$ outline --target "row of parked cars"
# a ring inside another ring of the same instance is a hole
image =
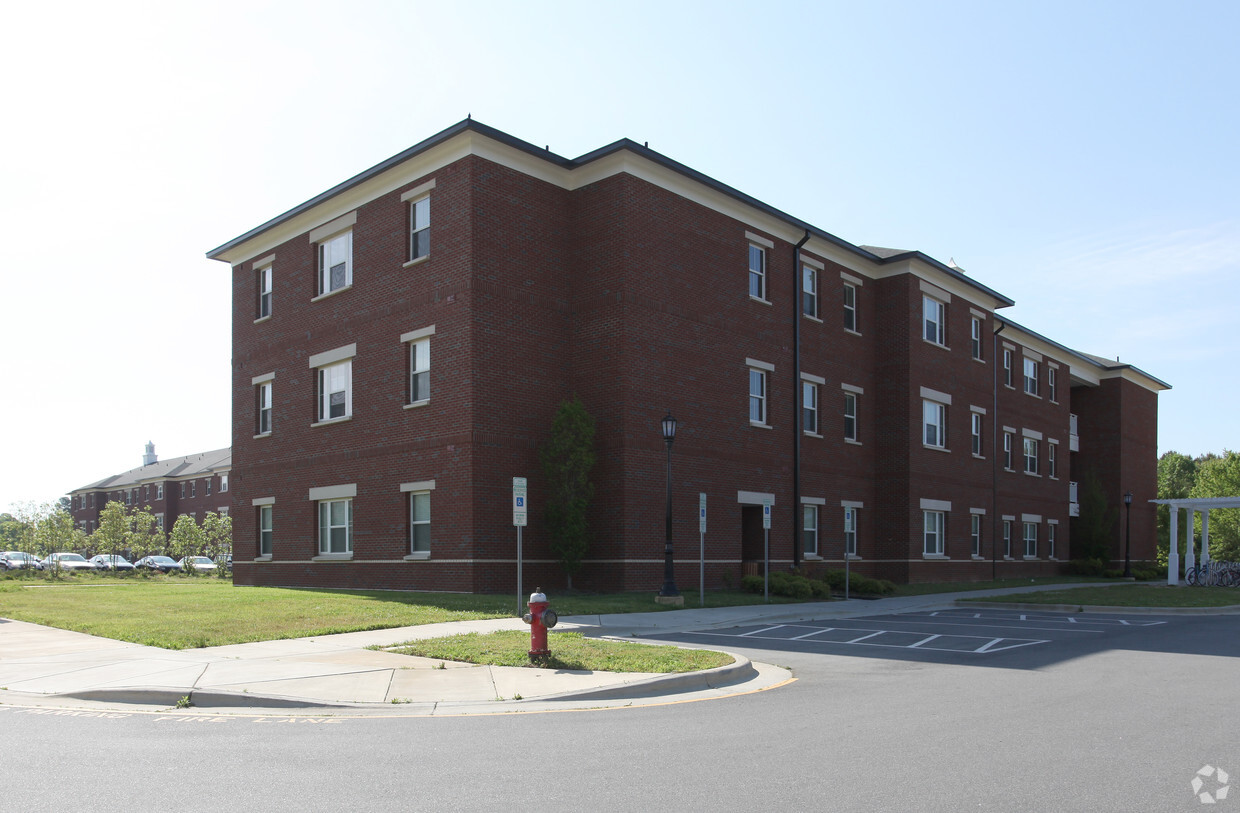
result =
[[[139,570],[157,571],[163,573],[178,572],[192,569],[196,572],[213,572],[220,566],[207,556],[189,556],[177,561],[167,556],[147,556],[131,563],[123,556],[112,554],[100,554],[88,559],[77,553],[53,553],[43,560],[21,551],[0,552],[0,567],[6,570],[25,569],[50,570],[58,567],[63,571],[96,570],[121,572]],[[227,561],[231,563],[231,555]]]

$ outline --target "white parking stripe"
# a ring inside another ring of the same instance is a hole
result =
[[[788,640],[800,640],[806,638],[811,637],[820,633],[830,631],[834,629],[833,627],[827,627],[825,628],[815,629],[810,632],[794,637]]]
[[[915,648],[919,647],[936,639],[943,636],[936,634],[928,637],[916,643],[909,645],[909,648]]]
[[[781,629],[783,625],[778,625],[761,629],[746,633],[742,633],[739,637],[744,637],[755,636]]]
[[[844,642],[842,643],[847,643],[851,644],[860,642],[873,637],[884,634],[885,631],[879,630],[863,636]]]

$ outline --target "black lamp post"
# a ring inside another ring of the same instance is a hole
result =
[[[676,597],[680,596],[674,581],[672,530],[671,485],[671,477],[670,454],[677,427],[677,421],[669,412],[662,421],[662,434],[665,441],[667,452],[666,464],[667,484],[665,511],[666,526],[665,541],[665,566],[664,583],[659,595],[663,597]]]
[[[1124,498],[1124,502],[1126,506],[1126,513],[1127,517],[1126,528],[1125,560],[1124,577],[1131,577],[1130,556],[1131,520],[1131,507],[1133,496],[1130,491],[1125,493]]]

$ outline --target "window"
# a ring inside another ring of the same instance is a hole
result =
[[[767,420],[766,405],[767,396],[766,387],[766,371],[750,368],[749,373],[749,417],[751,423],[765,424]]]
[[[982,438],[983,427],[982,426],[982,415],[974,411],[971,415],[971,439],[972,453],[977,456],[981,456],[983,451]]]
[[[430,491],[410,493],[410,549],[412,554],[429,554],[431,537],[430,500]]]
[[[818,434],[818,386],[810,382],[802,382],[803,396],[802,412],[803,416],[803,431],[807,433]]]
[[[88,495],[89,508],[93,508],[95,504],[94,493]],[[162,498],[162,486],[160,486],[161,491],[160,498]]]
[[[143,486],[143,501],[149,501],[150,497],[150,488],[149,484]]]
[[[1012,357],[1012,351],[1004,347],[1003,355],[1004,385],[1010,388],[1013,386]]]
[[[408,403],[412,404],[428,401],[430,397],[429,377],[430,373],[429,348],[430,338],[424,338],[409,343]]]
[[[1035,360],[1028,358],[1023,358],[1024,378],[1024,389],[1026,393],[1035,396],[1039,395],[1039,387],[1038,364]]]
[[[347,231],[322,241],[318,244],[319,262],[318,294],[323,295],[350,286],[352,282],[352,231]]]
[[[848,556],[857,556],[857,534],[858,508],[851,506],[845,506],[844,511],[844,528],[845,554]]]
[[[1012,520],[1005,518],[1002,523],[1004,547],[1004,558],[1011,558],[1011,542]]]
[[[260,505],[258,509],[258,538],[259,556],[272,556],[273,522],[273,505]]]
[[[1035,522],[1023,522],[1024,529],[1025,557],[1030,558],[1036,558],[1038,541],[1037,534],[1038,524]]]
[[[750,244],[749,249],[749,293],[751,297],[765,301],[765,251],[762,247]]]
[[[156,500],[163,500],[164,496],[163,490],[163,484],[157,484],[156,491]]]
[[[971,348],[972,358],[976,360],[983,360],[982,329],[982,320],[976,316],[971,319]]]
[[[1024,453],[1024,472],[1031,474],[1039,474],[1039,440],[1027,437],[1023,439]]]
[[[415,201],[411,201],[409,206],[410,230],[409,260],[415,260],[429,255],[430,200],[429,195]]]
[[[258,269],[256,273],[258,298],[257,307],[257,318],[261,319],[271,316],[272,310],[272,296],[273,276],[271,265]]]
[[[1013,438],[1012,433],[1004,431],[1004,468],[1008,470],[1012,470],[1012,442]]]
[[[803,312],[806,316],[818,318],[819,314],[818,303],[818,270],[808,265],[802,265],[802,290]]]
[[[228,491],[229,474],[220,474],[220,492],[223,493]]]
[[[351,416],[351,360],[318,368],[318,421],[326,421]]]
[[[845,391],[844,396],[844,437],[846,441],[858,441],[857,393]]]
[[[352,553],[352,536],[353,522],[352,499],[337,499],[335,500],[323,500],[318,503],[319,527],[319,554]]]
[[[809,556],[818,556],[818,525],[819,509],[817,505],[803,505],[803,553]]]
[[[205,479],[205,493],[208,497],[212,492],[212,479],[209,477]]]
[[[1048,393],[1048,399],[1052,402],[1057,402],[1057,371],[1055,367],[1048,365],[1047,375]]]
[[[164,514],[160,513],[155,515],[156,526],[161,532],[164,528]]]
[[[1057,525],[1053,522],[1048,525],[1047,539],[1048,541],[1048,558],[1054,559],[1056,556],[1056,535]]]
[[[196,495],[196,480],[192,480],[194,481],[190,481],[190,497],[195,499]]]
[[[257,392],[257,434],[262,435],[269,434],[272,430],[272,412],[273,382],[269,381],[258,384]]]
[[[1048,443],[1048,475],[1051,479],[1057,478],[1057,443]]]
[[[855,332],[859,332],[856,301],[856,286],[846,283],[843,287],[843,313],[844,327],[846,331]]]
[[[971,545],[972,555],[975,557],[981,556],[982,524],[982,515],[974,513],[971,516]]]
[[[946,408],[944,404],[928,400],[923,400],[923,441],[924,445],[937,448],[946,448],[945,430],[946,426]]]
[[[944,512],[938,511],[923,511],[924,521],[924,544],[923,553],[927,555],[944,555]]]
[[[923,296],[923,337],[926,341],[940,345],[945,345],[945,316],[946,306],[941,302],[928,296]]]

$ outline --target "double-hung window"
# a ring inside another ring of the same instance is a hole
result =
[[[858,513],[859,509],[855,506],[847,505],[844,508],[844,528],[845,556],[857,556],[857,539]]]
[[[929,296],[923,296],[923,337],[926,341],[942,346],[946,345],[945,329],[946,305],[942,302]]]
[[[856,286],[851,284],[845,283],[843,286],[843,322],[845,331],[854,332],[859,332],[859,324],[857,314],[857,297]]]
[[[929,555],[944,555],[944,535],[945,517],[943,511],[923,511],[924,527],[924,542],[923,553]]]
[[[844,390],[844,440],[849,441],[856,442],[858,438],[858,393],[848,390]]]
[[[1011,432],[1005,431],[1003,437],[1004,468],[1007,470],[1012,470],[1012,448],[1013,436]]]
[[[802,530],[803,552],[809,556],[818,556],[819,514],[819,506],[811,504],[803,506],[803,526]]]
[[[1048,525],[1047,536],[1048,547],[1047,552],[1048,558],[1053,559],[1056,557],[1056,537],[1057,525],[1051,520]]]
[[[1004,382],[1005,386],[1011,388],[1013,385],[1012,350],[1008,348],[1004,348],[1003,353],[1003,362]]]
[[[983,360],[982,330],[982,319],[974,315],[971,320],[971,350],[972,358],[976,360]]]
[[[972,556],[977,557],[981,555],[982,533],[982,515],[977,513],[971,513],[971,546]]]
[[[766,300],[766,252],[763,247],[750,243],[748,248],[749,286],[749,294],[753,299]]]
[[[163,484],[157,484],[156,489],[156,500],[163,500],[164,496]]]
[[[1039,474],[1039,448],[1040,444],[1037,439],[1029,437],[1023,438],[1024,456],[1024,471],[1029,474]]]
[[[410,240],[409,249],[409,261],[416,260],[429,255],[430,199],[429,195],[409,203]]]
[[[273,505],[269,503],[256,506],[257,513],[258,543],[258,555],[262,557],[270,557],[272,553],[273,527]]]
[[[937,401],[923,400],[923,442],[925,446],[940,448],[946,448],[946,405]]]
[[[196,498],[196,480],[192,480],[190,483],[190,498]]]
[[[208,497],[212,492],[212,478],[208,477],[209,478],[205,478],[205,493]]]
[[[1047,375],[1047,387],[1048,399],[1053,403],[1057,402],[1057,371],[1055,367],[1048,364]]]
[[[318,294],[323,295],[350,286],[352,282],[352,231],[350,230],[325,239],[318,243],[319,266],[318,283]]]
[[[1011,550],[1012,519],[1005,518],[1002,523],[1003,538],[1004,546],[1004,557],[1010,559],[1012,551]]]
[[[775,369],[773,365],[752,359],[747,359],[749,386],[749,418],[751,425],[768,425],[768,379],[767,374]]]
[[[1024,381],[1024,391],[1029,395],[1039,396],[1039,366],[1037,361],[1027,357],[1023,359]]]
[[[272,430],[273,402],[273,389],[274,373],[254,377],[251,383],[255,386],[256,408],[256,435],[260,436],[269,434]]]
[[[971,438],[972,454],[980,457],[983,453],[983,445],[982,440],[983,434],[983,417],[981,413],[977,412],[971,412]]]
[[[1025,551],[1024,556],[1027,558],[1037,558],[1038,536],[1038,523],[1034,522],[1024,522],[1024,535]]]
[[[803,263],[802,270],[802,302],[803,312],[806,316],[818,318],[819,314],[818,286],[819,272],[815,267]]]
[[[803,432],[811,434],[818,434],[818,384],[808,381],[802,381],[803,399],[802,407],[803,423]]]
[[[409,343],[409,378],[408,403],[412,404],[427,401],[430,397],[430,366],[429,339],[423,339]]]
[[[220,492],[223,493],[228,491],[229,478],[229,474],[220,474]]]
[[[1048,476],[1053,479],[1056,479],[1058,474],[1057,469],[1057,443],[1048,441]]]
[[[407,506],[409,534],[408,538],[409,552],[407,559],[422,559],[430,557],[431,545],[431,495],[435,488],[435,480],[400,484],[400,490],[408,496]]]
[[[261,319],[271,316],[272,312],[273,280],[273,268],[271,264],[256,270],[257,284],[257,318]]]
[[[352,551],[353,516],[352,499],[339,499],[337,500],[323,500],[318,503],[319,523],[319,554],[333,554],[348,553]]]
[[[345,419],[352,415],[352,360],[356,353],[356,343],[313,355],[309,358],[309,366],[316,371],[316,413],[318,422],[322,422]]]

